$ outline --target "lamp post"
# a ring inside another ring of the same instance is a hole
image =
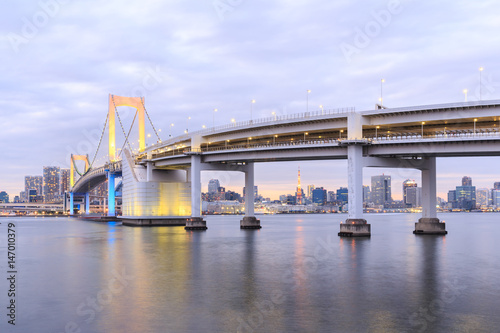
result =
[[[321,115],[325,114],[324,113],[323,105],[319,105],[319,106],[321,110]]]
[[[231,121],[232,124],[233,122],[233,126],[234,126],[236,122],[235,118],[232,118]]]
[[[425,122],[421,122],[421,136],[423,139],[424,135],[424,126]]]
[[[375,138],[377,138],[377,132],[380,127],[381,126],[376,126],[375,131]]]
[[[380,105],[383,106],[383,84],[385,81],[385,79],[381,79],[380,90]]]
[[[467,96],[468,90],[467,89],[463,89],[463,91],[465,98],[465,102],[467,102]]]
[[[186,134],[188,133],[188,127],[189,121],[191,118],[189,115],[187,118],[187,121]]]
[[[230,142],[229,138],[228,140],[225,140],[225,148],[227,148],[228,141],[229,142]]]
[[[310,89],[307,90],[306,103],[306,112],[308,112],[308,101],[309,95],[311,91]]]
[[[172,137],[172,128],[174,125],[175,124],[171,123],[169,129],[170,129],[169,133],[169,137]]]
[[[480,67],[479,70],[479,86],[480,96],[480,100],[482,100],[482,75],[483,67]]]
[[[215,114],[218,110],[216,107],[213,111],[213,126],[212,126],[214,129],[215,125]]]
[[[253,121],[253,103],[254,105],[256,101],[255,100],[255,99],[252,99],[251,102],[251,124]]]
[[[249,147],[249,143],[251,139],[252,140],[251,136],[250,138],[249,136],[247,139],[247,147]]]
[[[276,112],[273,111],[272,114],[274,118],[274,121],[276,121],[277,117],[276,116]]]
[[[274,135],[273,138],[273,144],[274,146],[276,142],[276,138],[278,137],[278,135]]]
[[[339,135],[339,139],[343,138],[342,137],[342,133],[344,132],[343,128],[341,131],[340,129]]]
[[[306,132],[304,134],[304,141],[306,141],[306,136],[310,133]]]
[[[474,137],[476,134],[476,123],[478,119],[476,117],[474,120]]]

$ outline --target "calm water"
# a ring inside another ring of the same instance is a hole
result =
[[[0,332],[303,332],[500,332],[500,214],[461,213],[440,215],[447,223],[448,236],[416,236],[412,234],[417,215],[407,214],[366,215],[372,226],[372,237],[368,239],[342,239],[338,237],[339,223],[346,215],[281,215],[260,217],[263,230],[239,230],[239,216],[206,217],[209,228],[206,232],[187,232],[181,227],[133,228],[114,223],[96,223],[64,218],[0,218],[0,305],[1,311]],[[7,324],[7,222],[15,222],[17,235],[17,315],[15,328]]]

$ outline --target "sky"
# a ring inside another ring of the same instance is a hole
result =
[[[305,112],[308,97],[309,109],[353,107],[360,111],[373,109],[380,96],[380,81],[384,78],[383,101],[388,108],[464,101],[463,89],[468,89],[468,101],[479,100],[479,67],[483,67],[482,78],[482,99],[500,99],[500,67],[497,60],[500,53],[500,1],[402,1],[238,0],[85,1],[60,0],[22,1],[5,0],[0,14],[0,139],[2,152],[0,159],[0,191],[7,191],[12,198],[24,189],[24,175],[41,175],[43,166],[55,165],[68,168],[71,153],[95,155],[107,113],[108,94],[124,96],[144,96],[147,111],[162,138],[202,128],[229,123],[231,118],[241,121],[250,119],[251,100],[255,99],[253,118]],[[280,194],[294,193],[297,181],[297,170],[300,165],[303,187],[312,184],[331,190],[347,185],[347,161],[333,161],[289,162],[256,164],[255,180],[262,195],[276,200]],[[472,176],[474,186],[491,188],[494,181],[500,181],[499,157],[479,158],[439,158],[437,162],[438,196],[445,197],[447,191],[459,185],[463,176]],[[420,181],[420,172],[413,170],[364,169],[364,183],[370,185],[370,176],[384,173],[392,175],[394,199],[401,199],[401,182],[408,178]],[[203,172],[201,181],[205,190],[209,179],[217,177],[225,188],[241,192],[245,177],[241,173]],[[126,107],[118,109],[125,129],[132,123],[133,112]],[[105,138],[94,165],[102,165],[106,158],[107,139]],[[150,124],[147,133],[154,133]]]

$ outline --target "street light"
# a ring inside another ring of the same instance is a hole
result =
[[[306,105],[306,112],[308,112],[308,101],[309,93],[312,91],[308,89],[307,92],[307,97],[306,102],[307,100]]]
[[[215,114],[218,110],[216,107],[213,111],[213,126],[211,127],[215,127],[215,124],[214,126],[215,122]]]
[[[252,140],[252,137],[248,137],[247,142],[247,146],[249,146],[249,141]]]
[[[380,105],[383,106],[383,84],[385,81],[385,79],[381,79],[380,92]]]
[[[423,122],[425,121],[421,122],[421,136],[423,139],[424,134],[423,130],[425,122]]]
[[[304,134],[304,141],[306,141],[306,136],[310,133],[306,132]]]
[[[480,100],[482,100],[482,75],[483,67],[480,67],[479,70],[479,77],[480,85],[479,83],[480,96]]]
[[[189,115],[187,118],[187,122],[186,135],[188,132],[188,125],[189,121],[191,118]]]
[[[229,142],[231,141],[229,139],[225,141],[225,148],[227,148],[228,141]]]
[[[234,126],[236,122],[235,118],[232,118],[231,121],[233,124]]]
[[[272,114],[274,117],[275,122],[277,119],[276,114],[277,113],[273,111]]]
[[[255,100],[255,99],[252,99],[251,102],[251,124],[253,121],[253,103],[254,105],[256,101]]]
[[[321,110],[321,113],[323,116],[324,112],[323,105],[319,105],[319,106]]]
[[[377,131],[380,127],[381,126],[376,126],[375,130],[376,128],[375,134],[375,138],[377,138]]]
[[[275,145],[275,141],[278,136],[279,135],[274,135],[273,138],[273,145]]]
[[[343,128],[341,131],[340,129],[339,135],[339,139],[343,138],[342,137],[342,133],[344,132]]]
[[[172,136],[171,132],[172,134],[172,128],[174,125],[172,122],[170,125],[169,137],[173,137]]]
[[[467,96],[468,90],[467,89],[463,89],[463,92],[465,96],[465,102],[467,102]]]
[[[478,119],[476,117],[474,120],[474,135],[476,135],[476,123]]]

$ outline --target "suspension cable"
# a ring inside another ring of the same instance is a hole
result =
[[[119,121],[122,131],[125,137],[127,137],[120,117],[114,101],[114,97],[112,94],[112,99],[115,110],[115,112]],[[129,149],[132,153],[132,149],[129,141],[126,139],[125,141],[128,145],[129,147]]]
[[[138,110],[136,110],[136,112],[134,116],[133,120],[128,133],[126,136],[125,141],[118,155],[119,158],[122,152],[124,147],[125,147],[125,143],[129,142],[128,141],[128,138],[130,134],[134,124],[136,118],[138,113]],[[130,143],[129,146],[130,148]]]
[[[143,108],[147,116],[154,131],[156,136],[157,136],[159,142],[161,142],[161,139],[157,132],[149,115],[145,107],[145,106],[143,98],[140,98],[141,102],[143,106]]]
[[[91,169],[94,163],[100,148],[104,135],[106,128],[107,123],[109,118],[109,110],[108,112],[103,129],[98,145],[97,149],[92,160],[92,163],[90,163],[89,167],[89,171]]]

